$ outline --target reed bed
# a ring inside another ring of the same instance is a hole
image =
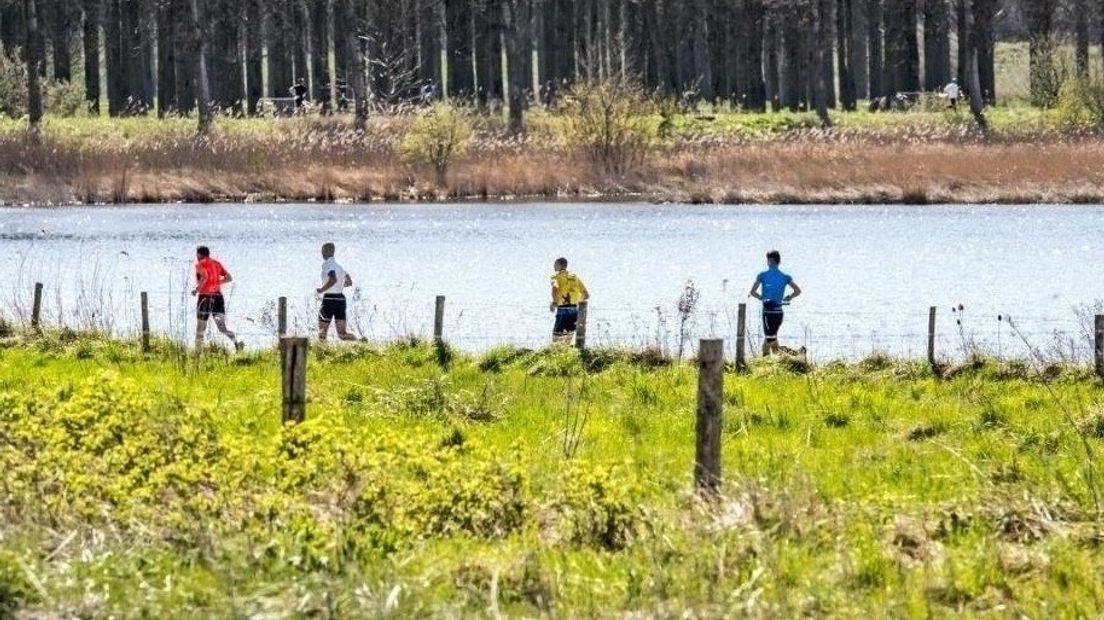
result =
[[[196,140],[187,119],[54,119],[47,124],[44,144],[28,145],[18,124],[0,124],[0,202],[15,204],[128,203],[243,201],[424,201],[466,199],[571,199],[600,198],[719,203],[1050,203],[1104,202],[1103,140],[1097,130],[1062,128],[1038,113],[1010,110],[996,117],[994,132],[979,135],[957,114],[842,115],[836,128],[819,130],[802,115],[687,116],[676,120],[672,131],[655,142],[635,167],[613,174],[559,137],[561,120],[548,113],[533,114],[526,136],[509,137],[496,117],[476,117],[471,148],[451,166],[442,185],[430,167],[410,163],[399,154],[399,146],[410,125],[410,115],[374,116],[365,132],[353,131],[346,119],[224,119],[212,137]]]

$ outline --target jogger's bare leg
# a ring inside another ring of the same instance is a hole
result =
[[[320,319],[318,323],[318,337],[320,341],[325,342],[329,331],[330,321]]]
[[[235,334],[228,329],[226,322],[226,316],[222,314],[214,314],[213,318],[219,331],[235,343],[238,342]]]
[[[337,334],[340,340],[347,341],[355,340],[356,338],[354,335],[349,333],[347,329],[347,321],[343,320],[336,320],[335,325]]]
[[[204,342],[207,325],[207,319],[198,319],[197,322],[195,337],[195,348],[197,352],[202,349]]]

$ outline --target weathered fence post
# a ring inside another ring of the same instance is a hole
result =
[[[283,296],[278,298],[277,313],[277,327],[278,337],[282,338],[287,335],[287,298]]]
[[[746,320],[747,304],[742,303],[738,305],[736,349],[736,366],[741,369],[746,368]]]
[[[282,385],[283,407],[282,419],[283,423],[294,422],[304,422],[306,415],[306,379],[308,344],[308,338],[283,337],[280,342],[282,373]]]
[[[150,326],[148,300],[148,293],[143,290],[140,294],[141,326],[141,349],[144,354],[150,352]]]
[[[1096,315],[1094,323],[1094,344],[1095,370],[1098,377],[1104,379],[1104,315]]]
[[[31,328],[36,331],[40,329],[41,319],[43,284],[37,281],[34,286],[34,291],[31,320]]]
[[[588,301],[582,301],[578,303],[578,313],[575,340],[575,345],[580,351],[585,350],[586,346],[587,330]]]
[[[434,341],[437,345],[443,343],[444,317],[446,297],[440,295],[436,297],[435,304],[434,329]]]
[[[936,316],[937,308],[933,306],[929,310],[928,331],[927,354],[927,359],[930,366],[934,369],[936,366],[935,345],[936,337]]]
[[[699,347],[698,360],[699,366],[696,421],[696,452],[694,468],[694,483],[696,491],[701,495],[714,496],[718,493],[721,480],[721,441],[723,397],[724,352],[722,339],[701,339]]]

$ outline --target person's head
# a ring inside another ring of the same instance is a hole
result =
[[[554,267],[555,271],[559,272],[567,270],[568,262],[566,258],[561,257],[557,259],[554,263]]]
[[[196,248],[196,254],[198,259],[204,259],[210,257],[210,251],[208,247],[203,245],[201,245]]]
[[[327,259],[333,257],[335,254],[335,244],[331,242],[327,242],[322,245],[321,250],[322,256]]]
[[[775,250],[771,250],[766,254],[768,265],[772,267],[776,267],[780,265],[781,261],[781,256],[779,251]]]

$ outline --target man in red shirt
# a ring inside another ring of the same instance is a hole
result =
[[[200,245],[196,250],[197,260],[195,267],[197,284],[191,293],[197,297],[197,324],[195,342],[197,352],[202,349],[208,319],[213,318],[218,329],[234,343],[236,350],[241,351],[244,347],[244,343],[236,338],[235,334],[227,328],[226,319],[225,301],[221,292],[221,285],[232,281],[232,275],[216,260],[211,258],[209,248]]]

